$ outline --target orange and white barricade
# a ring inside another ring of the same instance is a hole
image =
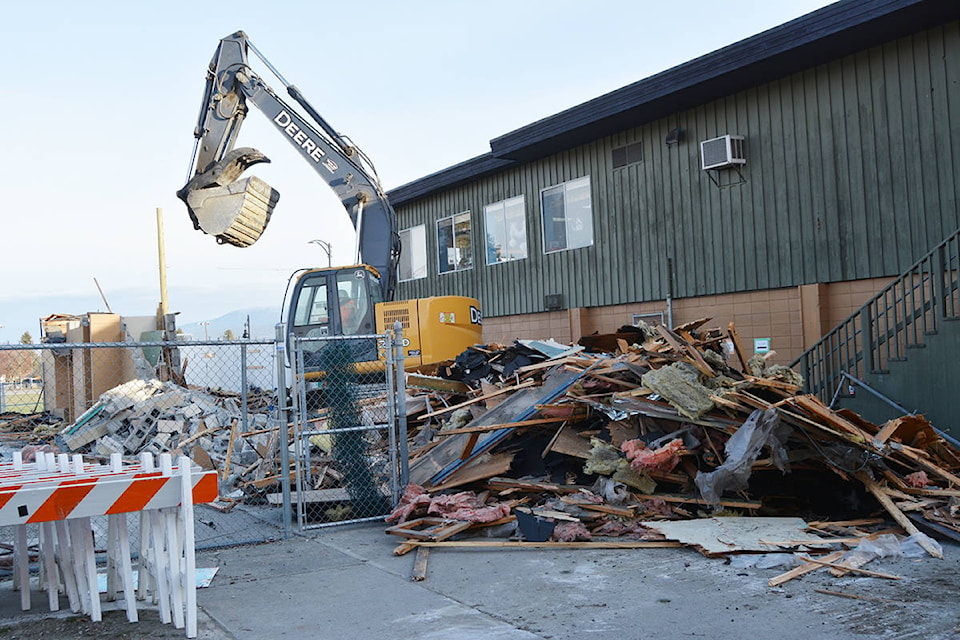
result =
[[[110,465],[85,464],[80,455],[38,453],[34,463],[24,463],[18,451],[12,464],[0,464],[0,526],[15,526],[14,563],[14,588],[21,591],[21,609],[30,609],[29,557],[27,547],[27,524],[39,525],[41,584],[47,589],[50,611],[58,610],[61,586],[73,611],[88,613],[94,621],[102,620],[94,545],[90,517],[107,515],[107,598],[115,601],[119,590],[123,590],[128,620],[137,622],[136,599],[151,599],[158,605],[161,621],[186,630],[187,638],[197,636],[193,504],[216,500],[218,489],[216,472],[195,470],[187,457],[181,456],[174,467],[170,454],[160,454],[158,468],[151,453],[141,454],[140,463],[123,465],[119,453],[112,456]],[[135,590],[126,514],[140,512],[139,586]]]

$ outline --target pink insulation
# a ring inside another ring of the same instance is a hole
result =
[[[584,524],[578,521],[577,522],[561,521],[556,524],[551,537],[555,540],[561,542],[591,541],[591,534]]]
[[[386,522],[394,522],[401,524],[409,520],[412,513],[421,508],[428,508],[432,500],[424,488],[415,484],[409,484],[405,488],[400,500],[398,504],[386,518]]]
[[[906,475],[904,478],[908,485],[915,488],[925,488],[929,483],[928,477],[924,471],[922,470]]]
[[[510,508],[503,504],[484,505],[475,494],[468,492],[431,497],[424,488],[412,483],[406,487],[399,503],[385,520],[401,524],[411,519],[425,515],[436,516],[448,519],[479,523],[492,522],[510,514]]]
[[[479,523],[492,522],[510,514],[510,508],[503,504],[498,504],[487,506],[482,503],[475,494],[468,492],[461,492],[457,494],[436,496],[432,501],[428,509],[428,514],[451,519]]]
[[[682,439],[678,438],[655,450],[650,450],[643,441],[638,439],[624,441],[621,446],[621,450],[625,453],[633,468],[639,472],[650,470],[665,472],[671,472],[679,462],[679,453],[684,447]]]

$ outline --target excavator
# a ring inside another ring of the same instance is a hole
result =
[[[481,342],[482,319],[478,300],[459,296],[443,296],[394,302],[400,252],[397,217],[384,192],[371,162],[350,140],[331,127],[294,85],[290,84],[253,45],[243,30],[221,39],[209,66],[195,137],[189,180],[176,194],[187,206],[194,228],[215,237],[218,243],[244,248],[256,242],[264,231],[279,200],[279,192],[255,175],[240,179],[246,168],[271,160],[253,147],[234,147],[249,105],[253,103],[337,195],[357,231],[357,252],[360,264],[329,268],[302,269],[291,276],[283,311],[288,347],[293,337],[340,336],[382,334],[398,321],[402,323],[405,365],[410,370],[452,359],[469,347]],[[290,99],[303,111],[297,110],[278,96],[247,63],[251,51],[284,86]],[[305,342],[306,375],[323,373],[316,357],[321,348]],[[378,354],[368,352],[358,359],[375,366]]]

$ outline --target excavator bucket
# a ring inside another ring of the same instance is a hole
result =
[[[257,241],[266,227],[280,194],[268,184],[254,175],[242,180],[220,187],[214,187],[192,191],[186,195],[186,203],[197,228],[208,234],[216,236],[218,242],[245,248]]]
[[[239,180],[235,179],[250,165],[260,162],[270,162],[261,152],[248,148],[242,148],[231,152],[222,160],[206,171],[197,175],[176,194],[187,205],[194,227],[216,237],[218,242],[245,248],[257,241],[265,229],[279,198],[279,193],[264,181],[254,176]]]

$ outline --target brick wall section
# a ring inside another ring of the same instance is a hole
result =
[[[778,353],[773,362],[787,365],[814,341],[810,338],[804,340],[800,288],[788,288],[673,300],[673,323],[677,325],[705,317],[713,318],[706,326],[726,328],[729,322],[734,323],[748,357],[753,354],[754,338],[769,338],[772,349]],[[588,308],[525,315],[484,318],[483,341],[510,344],[517,339],[553,339],[563,343],[575,343],[581,335],[571,336],[571,327],[579,316],[580,334],[611,333],[621,326],[631,324],[633,314],[662,313],[666,323],[667,311],[665,301]],[[824,334],[854,312],[890,281],[886,279],[872,279],[823,285],[819,291],[821,312],[828,322],[822,327]]]

